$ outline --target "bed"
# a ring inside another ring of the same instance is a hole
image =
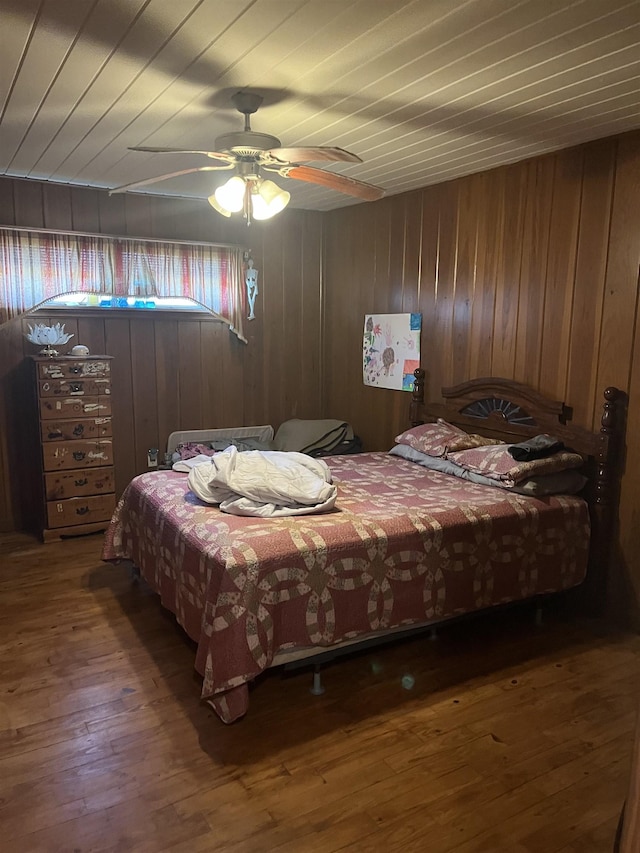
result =
[[[480,379],[442,390],[443,403],[423,404],[424,373],[417,370],[411,404],[411,439],[420,424],[444,423],[467,434],[481,435],[489,441],[522,442],[548,432],[578,454],[588,481],[579,493],[536,496],[443,473],[391,452],[325,457],[339,494],[333,512],[266,519],[230,515],[198,500],[188,487],[187,475],[169,469],[136,476],[124,492],[105,537],[103,560],[130,560],[197,645],[195,668],[203,678],[202,695],[226,724],[248,712],[248,686],[264,669],[302,659],[312,661],[333,651],[435,625],[462,615],[526,599],[536,599],[580,586],[588,578],[596,596],[601,592],[611,533],[621,435],[620,396],[614,388],[606,389],[600,429],[595,433],[570,425],[571,410],[562,403],[551,401],[517,383],[499,379]]]

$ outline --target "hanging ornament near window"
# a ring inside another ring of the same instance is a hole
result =
[[[249,306],[249,312],[248,319],[250,320],[255,319],[255,312],[254,314],[256,296],[258,292],[258,272],[254,267],[254,263],[252,258],[248,258],[245,276],[245,281],[247,289],[247,293]]]

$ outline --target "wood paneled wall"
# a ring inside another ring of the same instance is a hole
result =
[[[405,422],[408,395],[362,385],[362,333],[365,312],[422,312],[421,362],[427,373],[428,398],[438,400],[440,387],[488,374],[516,379],[573,406],[575,423],[592,428],[599,426],[603,389],[612,384],[630,393],[627,458],[620,510],[621,576],[616,579],[620,599],[630,577],[640,590],[640,363],[638,298],[640,251],[640,133],[629,133],[366,205],[333,211],[325,217],[325,414],[350,420],[368,449],[387,449]]]
[[[515,378],[573,406],[575,423],[597,428],[604,387],[614,384],[629,393],[626,469],[620,503],[617,596],[628,601],[628,582],[640,597],[640,442],[640,340],[638,306],[640,247],[640,132],[611,138],[418,191],[322,214],[287,210],[271,223],[239,228],[212,213],[205,203],[137,196],[109,196],[106,192],[0,178],[0,223],[130,235],[235,242],[249,246],[260,271],[257,319],[247,324],[249,347],[240,344],[214,321],[162,315],[142,318],[112,315],[64,317],[69,330],[77,323],[78,340],[115,356],[119,488],[137,471],[144,470],[147,447],[162,445],[171,429],[239,423],[278,423],[290,417],[338,417],[351,421],[368,449],[387,449],[406,420],[409,395],[363,386],[361,344],[365,312],[423,312],[422,363],[427,371],[429,397],[438,398],[439,387],[486,374]],[[31,347],[23,339],[21,322],[0,328],[0,419],[2,430],[0,528],[20,527],[25,520],[6,475],[19,469],[11,460],[11,431],[19,430],[18,367]]]
[[[85,343],[93,354],[112,354],[116,484],[119,493],[134,474],[146,470],[147,448],[163,448],[171,430],[268,423],[275,426],[292,416],[312,418],[321,416],[321,269],[322,213],[287,211],[271,222],[246,225],[225,220],[202,202],[138,196],[110,196],[103,191],[0,178],[0,224],[95,232],[134,236],[236,243],[250,248],[259,273],[255,320],[245,322],[246,346],[214,318],[159,311],[135,313],[112,310],[56,313],[55,320],[75,335],[69,344]],[[0,326],[0,530],[29,529],[29,497],[20,485],[27,411],[25,399],[25,356],[37,351],[23,336],[29,317]],[[38,322],[49,322],[49,315],[38,316]]]

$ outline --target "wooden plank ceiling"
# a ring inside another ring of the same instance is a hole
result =
[[[265,102],[252,120],[252,130],[276,135],[284,145],[336,145],[359,154],[364,163],[322,166],[383,187],[390,195],[640,126],[640,0],[309,0],[0,0],[0,174],[107,188],[208,162],[199,154],[150,154],[127,151],[128,146],[149,145],[211,150],[218,135],[243,128],[243,117],[234,110],[229,97],[240,88],[263,94]],[[147,186],[143,192],[206,198],[230,173],[202,172]],[[278,177],[278,182],[292,193],[292,206],[326,211],[356,200],[329,189]]]

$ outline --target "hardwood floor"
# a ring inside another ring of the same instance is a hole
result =
[[[267,673],[254,685],[248,716],[227,728],[199,698],[200,682],[193,670],[194,647],[146,588],[132,583],[127,567],[100,563],[100,534],[46,545],[16,534],[0,538],[1,663],[0,728],[0,827],[3,849],[16,853],[114,851],[193,853],[337,853],[423,853],[609,853],[627,784],[640,681],[638,636],[618,633],[598,623],[572,619],[558,606],[537,629],[527,607],[444,628],[435,643],[424,637],[341,660],[324,670],[325,695],[310,695],[311,673]]]

